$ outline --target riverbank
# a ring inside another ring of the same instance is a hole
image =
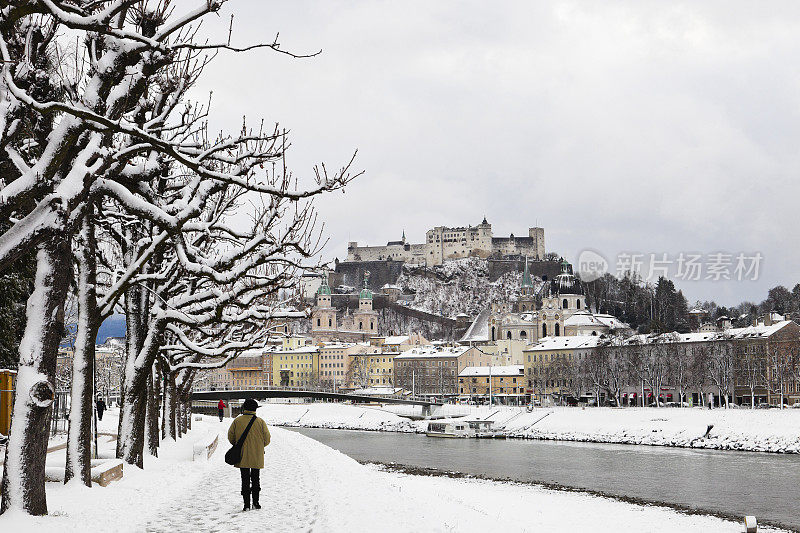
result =
[[[574,408],[568,407],[536,408],[529,412],[523,407],[475,407],[445,404],[443,413],[449,416],[494,420],[496,428],[508,437],[518,438],[625,444],[782,453],[800,453],[800,409],[770,410],[678,408]],[[423,433],[428,425],[425,420],[412,420],[401,415],[417,414],[411,406],[364,407],[334,403],[285,404],[269,403],[264,406],[264,417],[270,424],[283,426]]]
[[[704,515],[690,515],[662,507],[637,505],[578,492],[554,491],[541,487],[474,479],[460,479],[403,474],[362,465],[345,455],[303,435],[272,427],[272,444],[267,448],[262,479],[261,510],[241,513],[238,472],[223,462],[224,442],[208,462],[192,462],[192,442],[214,432],[223,440],[230,421],[220,423],[212,417],[202,417],[186,438],[162,445],[159,459],[147,458],[145,471],[126,466],[124,478],[104,488],[48,483],[49,516],[0,515],[0,531],[53,531],[311,531],[355,532],[380,530],[404,532],[427,531],[616,531],[623,530],[740,532],[741,523]],[[258,412],[268,415],[269,405]],[[763,532],[777,531],[762,527]]]

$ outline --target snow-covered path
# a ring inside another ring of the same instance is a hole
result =
[[[160,512],[159,516],[147,524],[146,531],[197,531],[210,532],[233,531],[312,531],[319,518],[318,496],[313,480],[315,475],[311,463],[305,460],[295,446],[290,445],[294,441],[292,432],[277,430],[280,436],[269,447],[264,469],[261,473],[261,510],[241,511],[242,501],[239,492],[239,472],[220,460],[229,446],[227,441],[221,442],[220,449],[214,456],[215,467],[205,475],[195,487],[177,497],[173,505],[168,506]]]

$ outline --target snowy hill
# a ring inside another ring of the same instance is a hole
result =
[[[520,289],[522,273],[515,271],[504,274],[494,282],[489,282],[488,262],[479,258],[467,258],[447,262],[442,265],[431,267],[404,265],[402,273],[397,283],[405,293],[413,292],[416,296],[406,304],[413,308],[450,317],[463,313],[473,317],[494,302],[515,301]],[[535,289],[538,291],[542,283],[540,279],[534,278]]]

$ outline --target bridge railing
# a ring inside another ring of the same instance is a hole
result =
[[[258,397],[260,393],[264,393],[264,397],[279,398],[281,392],[293,393],[289,397],[301,397],[305,395],[314,398],[329,398],[335,400],[346,400],[351,399],[356,402],[373,401],[392,403],[410,403],[436,405],[444,404],[441,399],[420,397],[407,397],[388,395],[355,394],[348,392],[336,391],[320,388],[319,389],[298,387],[269,387],[266,388],[214,389],[208,390],[194,390],[193,394],[201,395],[202,399],[206,400],[214,397],[216,393],[226,393],[219,396],[230,398],[237,393],[243,393],[243,396]],[[196,397],[195,402],[201,399]]]

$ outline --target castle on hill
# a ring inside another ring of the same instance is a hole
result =
[[[508,237],[493,237],[491,224],[484,218],[481,225],[451,228],[443,226],[434,227],[426,232],[426,243],[414,244],[406,242],[405,231],[400,241],[390,241],[384,246],[359,246],[357,242],[349,242],[346,262],[373,261],[389,260],[427,266],[441,265],[448,260],[470,257],[478,257],[482,258],[516,256],[526,257],[532,260],[543,260],[545,255],[544,229],[539,227],[529,228],[527,236],[517,237],[512,234]]]

